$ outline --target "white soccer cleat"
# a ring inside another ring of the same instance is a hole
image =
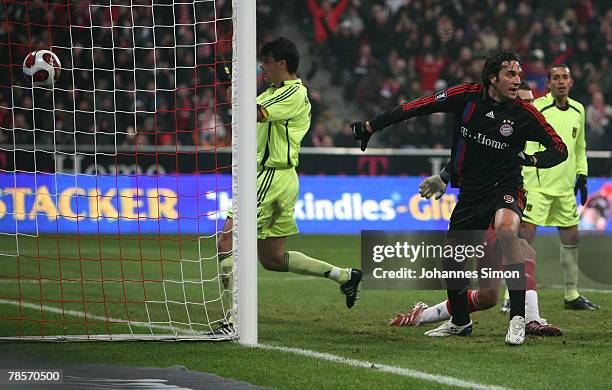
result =
[[[525,319],[520,316],[514,316],[510,321],[508,331],[505,340],[506,343],[510,345],[520,345],[524,343],[525,337]]]
[[[417,302],[413,308],[410,312],[403,314],[399,314],[393,319],[389,322],[388,326],[418,326],[420,323],[420,317],[424,310],[428,308],[428,305],[422,302]]]
[[[445,322],[437,328],[430,330],[424,333],[426,336],[433,337],[461,336],[467,336],[471,335],[472,331],[472,320],[468,324],[461,326],[454,325],[451,320],[450,320]]]

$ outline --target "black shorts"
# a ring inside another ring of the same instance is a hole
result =
[[[488,230],[489,226],[493,224],[495,213],[500,209],[504,208],[512,210],[522,217],[522,212],[526,203],[525,191],[521,186],[512,191],[498,190],[488,196],[482,196],[475,200],[471,197],[460,196],[458,201],[451,215],[446,243],[452,245],[471,245],[476,246],[485,245],[485,256],[477,259],[478,269],[491,268],[495,270],[499,269],[503,261],[499,248],[492,239],[495,235],[494,230]],[[465,270],[466,264],[449,257],[444,259],[444,269],[449,270]],[[500,285],[500,279],[482,279],[479,273],[480,287],[489,290],[497,290]],[[461,278],[453,279],[446,278],[447,288],[454,290],[462,290],[465,286],[466,281]]]
[[[451,215],[449,226],[449,231],[463,230],[486,231],[493,222],[496,211],[503,208],[512,210],[522,217],[526,202],[525,190],[521,186],[513,190],[499,190],[482,200],[475,202],[460,196],[458,201]]]

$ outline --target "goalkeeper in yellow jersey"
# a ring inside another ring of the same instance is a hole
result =
[[[299,184],[296,169],[301,141],[309,129],[311,117],[311,107],[307,94],[307,90],[296,74],[299,62],[299,54],[294,43],[286,37],[281,37],[264,45],[261,51],[262,62],[261,69],[269,87],[257,97],[257,211],[258,259],[265,269],[278,272],[289,272],[331,279],[340,284],[341,291],[346,297],[346,305],[351,308],[357,298],[357,291],[362,275],[360,270],[348,268],[340,268],[296,251],[287,251],[285,247],[286,237],[298,233],[298,229],[294,216],[294,209],[298,196]],[[232,268],[232,232],[233,220],[230,212],[217,242],[220,263],[227,287],[232,278],[227,276]],[[234,331],[230,318],[217,329],[211,331],[210,334],[226,334]]]
[[[580,295],[577,289],[578,272],[577,268],[579,236],[578,228],[579,218],[575,196],[579,191],[581,204],[584,205],[587,199],[587,178],[588,172],[585,142],[585,111],[583,105],[568,96],[573,85],[570,69],[564,64],[556,64],[549,69],[547,82],[550,93],[534,101],[535,106],[559,135],[567,146],[569,155],[567,160],[556,166],[548,169],[540,169],[533,167],[523,167],[524,187],[527,192],[527,202],[518,234],[531,244],[534,238],[537,226],[557,226],[561,242],[560,261],[564,271],[565,285],[565,308],[579,310],[595,310],[599,307]],[[532,142],[527,142],[525,153],[530,154],[543,149],[542,145]]]

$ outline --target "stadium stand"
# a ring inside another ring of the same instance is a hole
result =
[[[329,73],[334,86],[342,91],[344,103],[366,116],[404,101],[456,83],[477,81],[484,56],[488,50],[499,48],[517,48],[522,55],[525,74],[537,97],[545,93],[546,69],[552,63],[567,62],[576,81],[572,96],[587,107],[587,149],[612,149],[612,77],[609,60],[612,56],[612,10],[602,2],[572,0],[567,3],[545,0],[537,2],[487,0],[487,7],[474,0],[451,1],[441,0],[410,1],[310,0],[282,15],[279,0],[258,1],[257,29],[261,44],[269,41],[283,24],[298,24],[308,40],[311,69],[302,69],[302,78],[307,82],[321,72]],[[12,89],[11,74],[20,74],[20,59],[36,48],[70,47],[70,28],[54,28],[52,35],[42,15],[29,15],[30,20],[41,18],[39,27],[31,30],[14,23],[2,23],[0,29],[0,144],[32,144],[34,136],[38,144],[73,144],[75,125],[80,132],[77,143],[93,144],[95,119],[97,132],[111,134],[115,131],[126,133],[117,140],[126,145],[197,145],[205,149],[229,144],[230,128],[220,128],[214,123],[229,123],[229,105],[214,105],[214,95],[226,92],[213,86],[215,54],[229,54],[231,48],[223,44],[198,46],[196,63],[212,65],[198,67],[196,72],[173,70],[173,60],[157,53],[156,87],[151,86],[154,77],[140,77],[135,86],[129,72],[111,72],[104,69],[139,67],[120,53],[106,57],[107,64],[94,72],[83,70],[92,66],[91,34],[79,34],[78,26],[97,25],[96,16],[85,1],[69,7],[58,5],[51,7],[54,26],[72,26],[74,64],[63,64],[69,68],[74,67],[74,84],[64,77],[55,93],[55,129],[63,131],[54,135],[49,131],[31,132],[35,114],[37,124],[49,123],[53,115],[44,109],[31,111],[32,101],[19,89]],[[441,148],[449,146],[450,118],[441,114],[400,123],[403,131],[387,131],[377,146]],[[306,145],[327,146],[352,146],[351,141],[339,135],[349,119],[323,98],[328,92],[325,86],[310,87],[313,106],[312,134],[305,140]],[[128,30],[101,28],[95,39],[97,44],[106,48],[139,47],[139,35],[151,33],[144,27],[133,38]],[[178,26],[177,31],[157,29],[157,40],[173,45],[189,40],[192,33]],[[156,111],[155,117],[140,117],[134,113],[136,107],[122,107],[120,102],[132,102],[133,89],[137,92],[136,104]],[[197,36],[212,42],[214,28],[200,23]],[[143,68],[151,68],[154,57],[150,50],[138,57]],[[119,27],[125,19],[125,8],[117,7],[112,16]],[[216,10],[218,18],[228,13],[230,1]],[[105,62],[102,50],[93,53],[97,65]],[[45,91],[39,102],[52,102],[51,91]],[[7,14],[17,17],[14,3],[8,2]],[[189,80],[197,76],[199,87],[194,91]],[[138,134],[129,131],[134,121],[138,121]],[[111,110],[126,111],[114,120]],[[124,91],[113,91],[113,85],[125,85]],[[163,91],[174,84],[174,77],[177,81],[175,90]],[[134,23],[138,25],[139,11],[134,14]],[[140,15],[143,22],[151,19],[149,15]],[[160,13],[156,20],[162,24],[164,15]],[[20,41],[32,42],[28,45],[13,44]],[[493,16],[482,9],[495,9]],[[23,34],[30,34],[29,39],[19,39]]]

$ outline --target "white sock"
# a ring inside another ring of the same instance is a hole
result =
[[[537,321],[541,320],[539,312],[538,299],[537,291],[533,290],[527,290],[525,296],[525,322],[527,323],[533,321]]]
[[[426,324],[439,322],[449,320],[451,316],[450,315],[447,308],[447,301],[442,301],[444,302],[439,303],[432,307],[426,309],[421,313],[419,324]]]
[[[330,279],[337,281],[340,279],[341,275],[341,269],[337,267],[333,266],[332,265],[332,269],[329,272],[328,276],[326,276]]]

